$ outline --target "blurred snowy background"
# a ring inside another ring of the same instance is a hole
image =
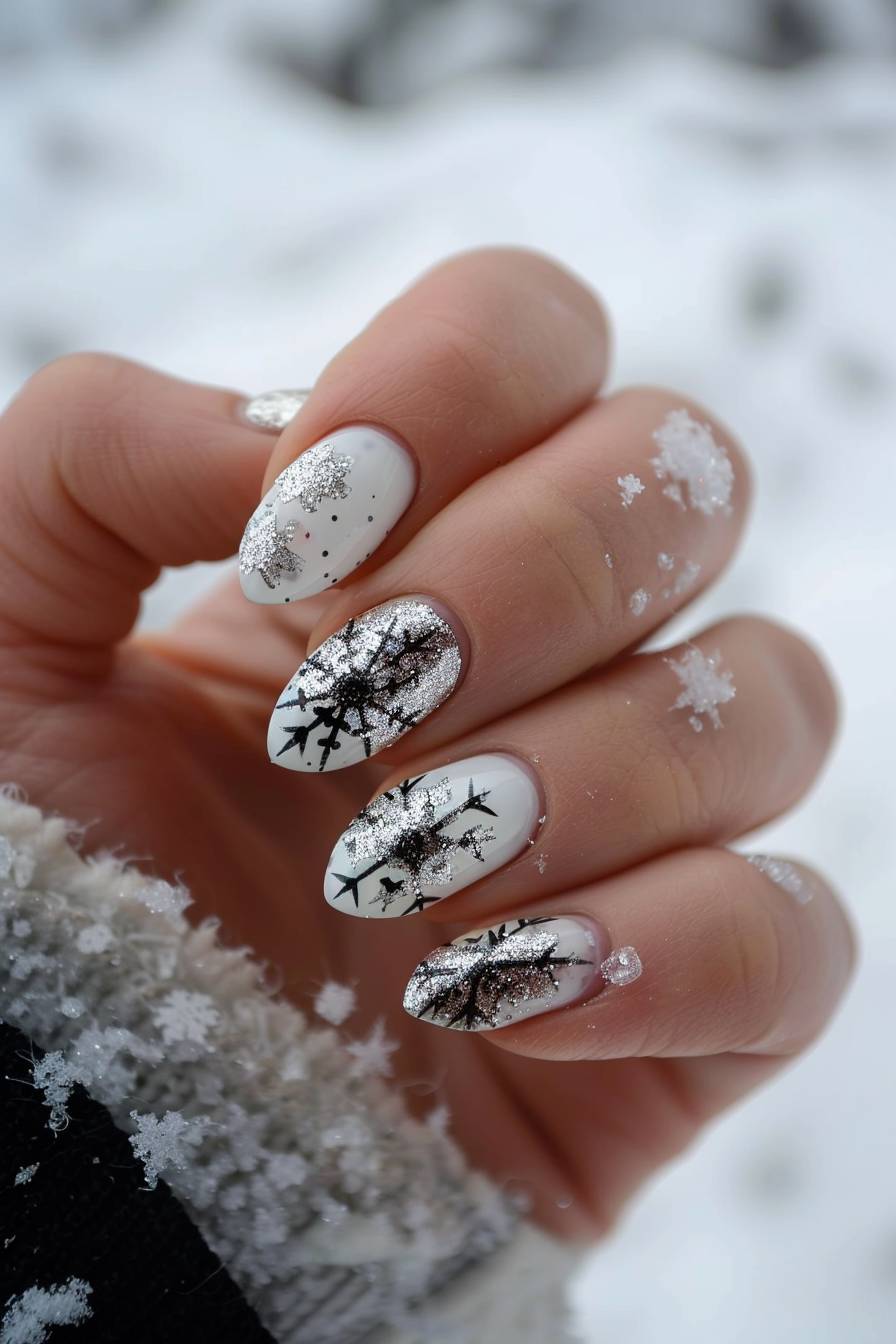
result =
[[[760,494],[748,540],[733,574],[683,622],[685,629],[733,609],[756,608],[802,625],[828,654],[850,705],[835,763],[807,806],[762,840],[761,847],[811,857],[848,893],[864,938],[864,966],[844,1014],[810,1058],[722,1126],[642,1197],[615,1238],[592,1259],[576,1290],[585,1340],[634,1344],[879,1344],[896,1339],[896,1075],[893,1042],[896,1025],[896,700],[894,696],[896,531],[896,3],[875,0],[380,0],[2,0],[0,25],[0,398],[48,358],[85,346],[122,352],[185,376],[256,390],[311,383],[326,360],[374,311],[432,261],[467,245],[512,241],[551,251],[604,292],[618,327],[615,381],[660,380],[700,395],[734,426],[757,460]],[[165,578],[146,602],[145,620],[160,621],[210,579],[202,568]]]

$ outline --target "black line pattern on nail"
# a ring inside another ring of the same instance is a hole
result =
[[[361,738],[366,758],[394,742],[446,699],[457,681],[461,663],[458,645],[450,626],[426,604],[408,599],[398,599],[351,621],[322,644],[302,665],[276,710],[300,709],[304,721],[279,725],[287,737],[276,758],[297,748],[303,758],[310,745],[320,749],[319,770],[324,770],[331,755],[341,748],[341,738]]]
[[[335,453],[333,443],[326,442],[308,449],[286,468],[277,479],[279,502],[288,503],[298,500],[304,510],[310,513],[316,512],[324,497],[337,500],[346,498],[351,491],[344,478],[351,472],[353,458]]]
[[[447,776],[431,787],[420,787],[425,775],[404,781],[372,801],[350,824],[343,841],[349,861],[355,866],[369,858],[373,862],[356,876],[332,872],[343,885],[333,898],[350,895],[358,909],[362,884],[385,867],[405,873],[398,881],[387,874],[380,879],[365,904],[380,905],[383,912],[396,901],[410,899],[410,904],[399,913],[403,916],[443,899],[443,895],[423,895],[423,886],[448,886],[453,878],[452,856],[462,849],[484,863],[483,846],[496,838],[492,826],[473,824],[459,836],[445,835],[445,829],[461,816],[471,811],[497,818],[498,814],[484,802],[491,790],[475,791],[473,777],[469,779],[467,797],[451,808],[452,792]],[[450,809],[437,816],[438,808]]]
[[[302,557],[288,549],[298,525],[297,520],[288,520],[282,529],[278,529],[276,513],[272,511],[250,520],[239,547],[239,566],[242,573],[247,576],[257,571],[268,588],[273,589],[278,586],[282,573],[301,573],[305,563]]]
[[[586,958],[556,955],[559,937],[545,926],[557,922],[549,917],[515,921],[435,949],[415,970],[404,995],[404,1007],[416,1017],[459,1030],[479,1030],[500,1027],[513,1015],[507,1011],[532,1000],[551,1000],[561,988],[555,972],[569,966],[593,964]]]

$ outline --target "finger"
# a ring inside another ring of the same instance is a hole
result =
[[[270,436],[240,422],[238,394],[174,380],[144,367],[102,355],[78,355],[58,360],[34,376],[0,418],[0,559],[0,642],[30,651],[33,661],[57,665],[68,674],[105,673],[109,646],[129,632],[139,609],[140,592],[154,581],[161,566],[220,559],[232,553],[270,455]]]
[[[685,851],[526,910],[524,916],[487,930],[475,930],[428,955],[413,974],[404,1004],[413,1015],[438,1025],[495,1033],[494,1042],[518,1054],[554,1060],[605,1060],[638,1057],[677,1058],[735,1053],[784,1057],[800,1050],[821,1031],[843,993],[854,963],[854,941],[841,904],[820,877],[785,861],[760,866],[722,849]]]
[[[249,522],[242,552],[244,592],[256,602],[295,601],[331,587],[353,573],[392,535],[377,555],[377,563],[400,549],[419,528],[480,475],[533,447],[585,405],[599,388],[607,366],[607,322],[595,298],[567,272],[535,253],[493,248],[457,256],[428,273],[388,307],[332,361],[276,446],[266,476],[266,494]]]
[[[328,636],[286,688],[272,717],[269,739],[271,759],[301,771],[340,768],[390,745],[451,696],[449,702],[408,742],[402,759],[455,739],[606,662],[643,639],[716,576],[733,551],[742,525],[749,493],[746,466],[730,435],[694,406],[692,416],[675,393],[638,388],[596,404],[543,445],[477,482],[426,526],[401,554],[334,605],[312,637],[312,646]],[[639,495],[632,486],[636,473],[648,484]]]
[[[640,655],[563,690],[452,745],[449,761],[435,753],[415,760],[406,778],[391,778],[337,842],[328,865],[323,894],[336,909],[367,918],[398,917],[424,910],[442,919],[481,922],[556,892],[563,892],[677,848],[724,843],[759,826],[795,803],[814,779],[830,747],[836,721],[836,701],[827,674],[812,650],[791,632],[763,620],[737,618],[710,629],[686,645],[662,653]]]

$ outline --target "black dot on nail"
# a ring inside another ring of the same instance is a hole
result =
[[[290,598],[288,596],[286,599],[285,597],[285,601],[287,604],[290,600]]]
[[[323,550],[322,553],[321,553],[323,557],[327,557],[329,553],[328,550]]]
[[[330,519],[334,522],[338,520],[338,516],[336,515],[332,515]]]
[[[324,577],[329,577],[329,576],[328,572],[324,574]]]
[[[338,582],[338,578],[334,577],[331,581],[332,585]]]
[[[373,517],[374,516],[370,515],[368,517],[368,522],[372,522],[373,521]]]

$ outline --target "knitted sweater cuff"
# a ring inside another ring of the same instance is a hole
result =
[[[51,1127],[66,1125],[66,1104],[77,1083],[107,1108],[143,1164],[149,1188],[163,1178],[279,1344],[415,1344],[443,1339],[449,1344],[512,1337],[520,1344],[551,1344],[564,1338],[562,1286],[577,1256],[526,1225],[503,1194],[469,1166],[446,1132],[446,1114],[437,1108],[426,1123],[412,1120],[387,1082],[392,1048],[377,1024],[359,1041],[330,1025],[311,1025],[297,1009],[265,992],[259,967],[246,952],[220,946],[214,920],[192,928],[183,914],[191,899],[187,890],[147,876],[111,854],[82,857],[73,826],[27,805],[13,787],[0,789],[0,931],[5,961],[0,977],[0,1017],[48,1052],[33,1076]],[[351,995],[331,995],[329,1023],[339,1021]]]

